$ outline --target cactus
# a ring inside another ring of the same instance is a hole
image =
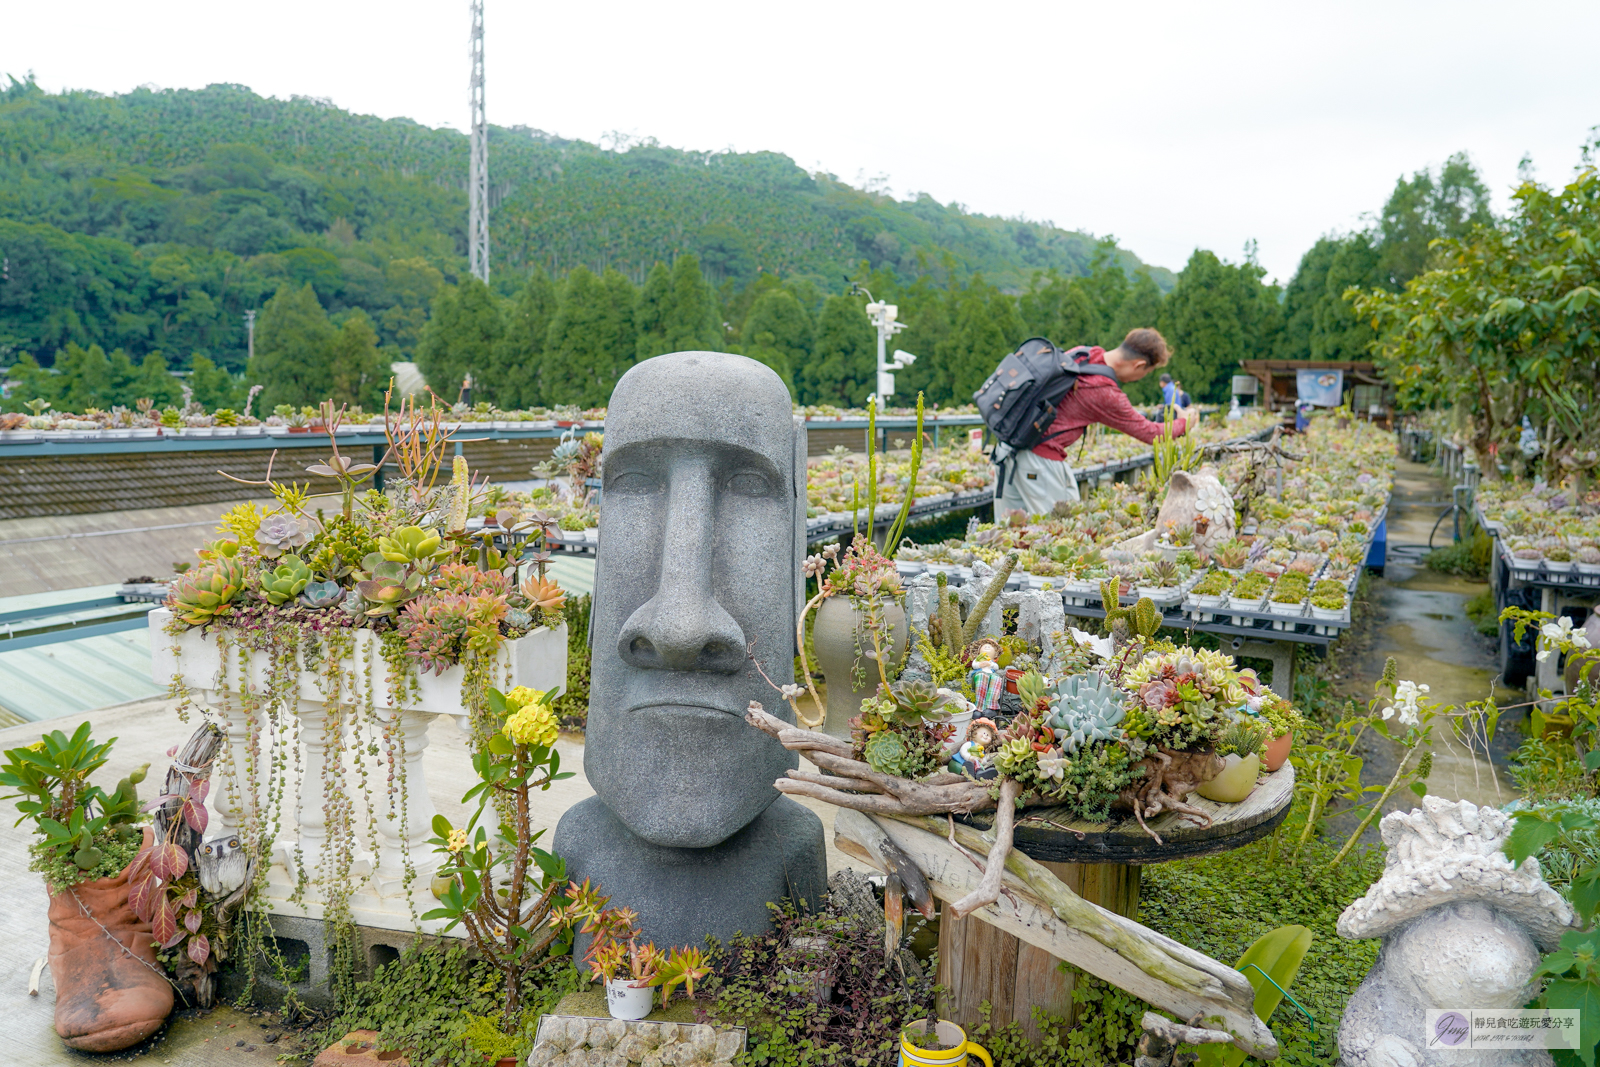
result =
[[[261,575],[261,592],[272,605],[278,606],[300,595],[306,588],[312,577],[310,569],[300,558],[290,555],[279,566]]]
[[[451,485],[451,500],[447,528],[454,533],[465,529],[471,496],[469,471],[467,461],[463,455],[457,454],[454,458]]]
[[[970,644],[975,638],[984,618],[1002,591],[1018,560],[1017,553],[1008,553],[997,567],[989,584],[969,614],[962,632],[962,646]]]
[[[1096,673],[1089,675],[1077,675],[1064,679],[1059,685],[1046,722],[1064,753],[1072,754],[1091,742],[1116,740],[1122,736],[1121,723],[1125,717],[1124,694],[1102,675]]]
[[[943,598],[941,606],[944,649],[952,655],[958,655],[965,644],[961,639],[962,629],[958,594],[952,590],[942,594]]]
[[[1111,634],[1116,632],[1115,628],[1118,623],[1125,625],[1130,636],[1136,635],[1147,640],[1155,636],[1162,623],[1162,615],[1150,598],[1142,598],[1132,607],[1119,607],[1119,579],[1112,578],[1102,584],[1102,599],[1107,613],[1102,627],[1104,633]]]
[[[180,618],[194,626],[205,626],[230,610],[233,601],[245,587],[247,571],[242,564],[231,558],[219,557],[210,565],[181,575],[173,587],[167,605]]]

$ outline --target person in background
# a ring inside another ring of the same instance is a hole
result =
[[[1178,386],[1170,374],[1163,373],[1160,378],[1160,384],[1163,406],[1174,406],[1176,402],[1175,397],[1178,392]]]
[[[1011,461],[1003,496],[996,503],[996,519],[1018,510],[1030,515],[1048,514],[1059,501],[1080,499],[1075,476],[1066,458],[1067,450],[1081,438],[1088,424],[1102,424],[1148,444],[1162,433],[1163,424],[1149,421],[1133,407],[1121,387],[1142,379],[1167,363],[1171,355],[1163,336],[1154,328],[1140,328],[1130,331],[1119,346],[1108,352],[1098,347],[1091,348],[1087,363],[1101,363],[1111,368],[1116,378],[1084,374],[1061,402],[1045,440],[1031,450],[1018,453]],[[1197,414],[1186,406],[1179,408],[1172,424],[1172,436],[1181,436],[1196,420]]]

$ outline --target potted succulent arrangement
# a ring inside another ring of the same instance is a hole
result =
[[[56,990],[55,1031],[69,1047],[88,1052],[114,1052],[136,1045],[160,1028],[174,1006],[173,991],[158,963],[151,924],[138,918],[130,906],[129,868],[148,839],[136,789],[146,768],[131,772],[109,793],[88,779],[105,764],[115,739],[96,743],[86,721],[73,732],[51,731],[34,744],[6,751],[0,770],[0,785],[9,789],[23,820],[33,820],[36,835],[30,868],[42,874],[50,897],[50,972]]]
[[[454,447],[437,406],[419,410],[407,401],[387,423],[388,457],[400,468],[385,494],[366,487],[377,467],[341,455],[333,438],[344,413],[326,404],[321,419],[332,454],[306,471],[334,486],[334,507],[314,507],[306,486],[265,477],[272,505],[244,504],[223,515],[219,538],[201,550],[199,563],[172,582],[167,604],[150,615],[155,676],[170,680],[182,706],[224,721],[230,748],[226,788],[236,801],[243,845],[261,869],[259,889],[276,900],[312,901],[336,928],[353,921],[352,898],[382,915],[407,914],[416,922],[412,883],[433,881],[433,857],[419,854],[434,812],[421,756],[434,715],[454,715],[471,734],[475,758],[490,759],[503,736],[493,693],[521,688],[553,693],[566,683],[565,594],[544,574],[549,523],[538,516],[513,530],[467,531],[467,520],[484,495]],[[284,801],[274,768],[261,753],[292,745],[301,749],[305,776],[322,779],[323,816],[310,843],[271,844],[270,827]],[[371,811],[365,839],[353,811]],[[382,760],[388,774],[369,774],[367,760]]]
[[[1302,617],[1305,613],[1310,585],[1309,581],[1303,574],[1290,572],[1283,575],[1275,581],[1268,603],[1268,609],[1272,614],[1283,617],[1274,620],[1274,628],[1279,630],[1292,629],[1294,624],[1291,620]]]
[[[1209,621],[1210,613],[1226,606],[1229,600],[1228,594],[1234,583],[1233,578],[1223,570],[1213,570],[1190,589],[1190,596],[1194,608],[1207,616],[1201,621]]]
[[[1333,578],[1325,578],[1316,582],[1311,592],[1311,609],[1313,618],[1323,622],[1348,622],[1349,592],[1344,582]]]
[[[1260,612],[1273,583],[1271,578],[1259,571],[1252,571],[1240,579],[1230,594],[1229,601],[1232,608]],[[1251,626],[1255,620],[1248,616],[1233,616],[1233,623],[1237,626]]]
[[[651,943],[639,944],[640,933],[633,923],[637,915],[627,908],[606,908],[610,900],[587,882],[580,886],[573,884],[567,889],[572,901],[561,911],[570,924],[582,920],[581,934],[591,939],[584,957],[593,979],[604,982],[608,1009],[613,1018],[625,1020],[643,1019],[654,1009],[654,989],[660,987],[662,1008],[670,1002],[675,988],[681,983],[692,1000],[695,983],[711,973],[702,949],[687,946],[661,951]]]
[[[1217,744],[1216,752],[1224,757],[1224,766],[1217,776],[1201,784],[1196,791],[1201,796],[1220,803],[1237,803],[1246,799],[1254,789],[1261,769],[1260,753],[1266,731],[1255,723],[1236,722],[1224,731]]]

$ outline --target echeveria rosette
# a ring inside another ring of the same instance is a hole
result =
[[[276,558],[287,552],[293,552],[305,545],[309,539],[309,533],[295,516],[285,513],[276,513],[262,519],[254,534],[258,553],[266,558]]]

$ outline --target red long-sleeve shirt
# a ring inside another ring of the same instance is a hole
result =
[[[1058,461],[1063,460],[1067,449],[1081,438],[1086,427],[1093,423],[1103,424],[1149,444],[1162,432],[1162,424],[1151,422],[1135,409],[1116,380],[1098,375],[1079,376],[1075,387],[1060,403],[1046,440],[1031,451],[1042,457]],[[1104,349],[1093,347],[1088,362],[1105,364]],[[1186,431],[1186,420],[1178,417],[1173,424],[1173,436],[1180,436]]]

